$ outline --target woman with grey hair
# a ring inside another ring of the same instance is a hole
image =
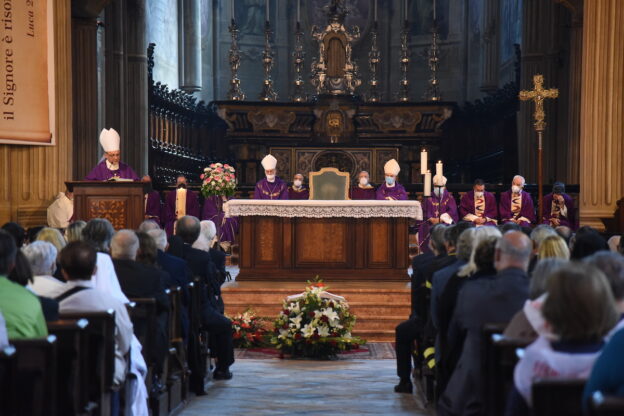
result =
[[[69,224],[65,230],[64,237],[68,243],[76,241],[82,241],[83,237],[82,236],[82,230],[86,227],[87,223],[81,220],[79,220]]]
[[[57,249],[53,244],[46,241],[35,241],[21,249],[29,263],[33,274],[33,280],[29,286],[37,295],[51,298],[55,298],[66,290],[66,284],[53,277],[56,270]]]
[[[217,231],[216,226],[213,221],[209,220],[204,220],[200,222],[201,229],[200,234],[196,241],[192,245],[192,247],[201,250],[208,252],[213,246]]]

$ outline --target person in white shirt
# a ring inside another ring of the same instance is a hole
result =
[[[59,228],[63,229],[68,226],[73,215],[74,208],[73,203],[73,192],[67,190],[64,192],[59,192],[52,203],[47,209],[47,218],[48,226],[55,228]]]
[[[35,241],[21,249],[29,263],[34,277],[32,282],[28,287],[39,296],[54,298],[67,290],[66,284],[53,276],[56,270],[57,248],[52,244],[45,241]]]

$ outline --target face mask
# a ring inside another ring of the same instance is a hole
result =
[[[294,180],[294,186],[297,187],[301,187],[302,185],[302,181],[297,179],[298,180]]]
[[[516,185],[512,185],[512,192],[517,194],[521,192],[521,187],[520,187]]]
[[[187,187],[186,183],[179,183],[177,186],[178,189],[186,189]]]
[[[395,181],[395,178],[386,176],[385,179],[387,185],[394,185]]]
[[[433,189],[434,193],[439,198],[442,193],[442,189],[438,187],[437,187]]]
[[[359,180],[359,184],[362,186],[366,186],[368,183],[368,179],[365,177],[361,177]]]
[[[267,180],[270,182],[274,182],[276,177],[276,175],[274,174],[270,175],[266,175]]]
[[[475,191],[474,193],[475,197],[480,198],[482,198],[484,194],[484,192]]]

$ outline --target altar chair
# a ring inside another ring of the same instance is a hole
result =
[[[349,200],[349,190],[350,176],[348,172],[342,172],[335,168],[330,167],[328,168],[323,168],[319,171],[315,172],[310,172],[309,178],[310,192],[310,200]]]

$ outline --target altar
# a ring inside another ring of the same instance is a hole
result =
[[[332,201],[306,200],[302,201],[280,200],[231,200],[223,206],[227,215],[240,217],[240,253],[238,281],[253,280],[297,281],[313,280],[317,275],[324,280],[374,280],[395,281],[408,279],[408,225],[410,219],[422,220],[422,210],[419,201],[360,201],[348,200]]]

